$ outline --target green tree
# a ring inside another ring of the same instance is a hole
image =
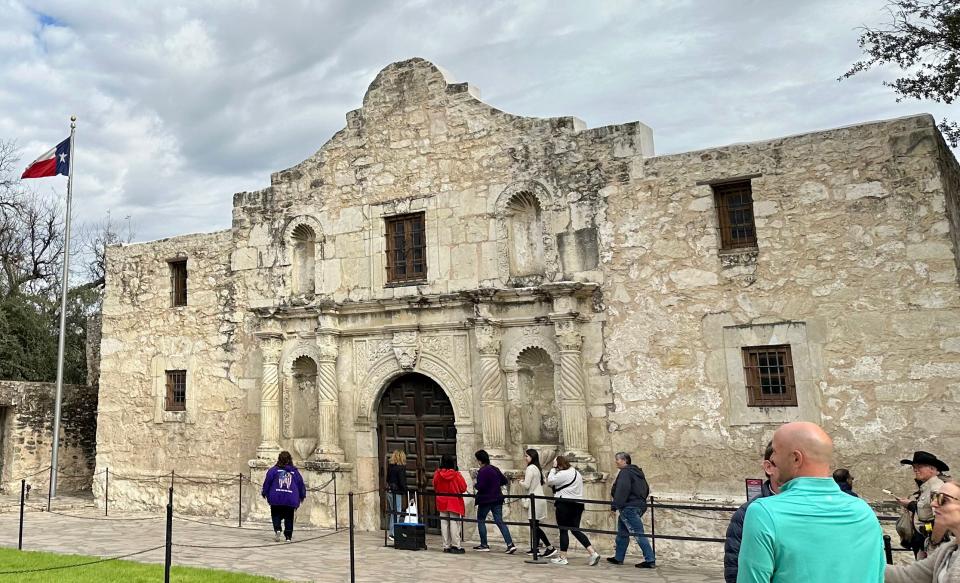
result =
[[[858,41],[867,58],[854,63],[838,80],[843,80],[879,65],[893,65],[901,69],[902,75],[893,81],[883,83],[893,89],[899,101],[908,98],[951,104],[960,96],[960,0],[893,0],[886,5],[891,19],[881,28],[864,27]],[[938,127],[954,148],[960,141],[960,124],[944,118]]]

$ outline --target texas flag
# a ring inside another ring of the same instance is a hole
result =
[[[31,163],[21,176],[21,179],[46,177],[58,175],[69,175],[70,157],[70,139],[68,138],[44,154]]]

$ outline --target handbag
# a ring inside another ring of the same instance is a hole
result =
[[[896,531],[900,539],[900,544],[904,549],[908,549],[912,548],[912,542],[915,531],[913,519],[913,514],[910,510],[902,509],[895,526]]]

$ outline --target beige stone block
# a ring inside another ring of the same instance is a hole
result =
[[[754,217],[765,217],[777,214],[779,210],[779,204],[775,201],[766,201],[762,200],[754,203]]]
[[[689,289],[717,285],[718,281],[718,277],[716,273],[692,268],[684,268],[670,273],[669,277],[676,285],[680,289]]]
[[[472,244],[461,244],[451,248],[450,256],[451,258],[451,279],[473,281],[477,281],[477,246]]]
[[[266,247],[272,244],[273,242],[268,225],[264,223],[257,223],[251,227],[248,237],[248,245],[252,247]]]
[[[688,206],[688,210],[696,212],[705,212],[714,209],[714,202],[712,196],[702,196],[694,199]]]
[[[880,384],[875,387],[875,393],[877,400],[881,401],[898,402],[915,402],[926,399],[929,393],[929,384],[921,382],[901,382],[903,383]]]
[[[910,367],[909,378],[918,380],[935,378],[960,379],[960,362],[932,362],[921,364],[915,364]]]
[[[925,243],[909,244],[906,247],[906,255],[908,259],[953,259],[953,253],[952,246],[945,242],[923,242]]]
[[[239,249],[231,254],[231,269],[234,271],[240,271],[258,268],[259,253],[257,249],[248,247],[246,248]]]
[[[874,181],[865,183],[849,184],[842,188],[844,199],[850,201],[868,197],[877,198],[884,198],[890,195],[889,193],[881,182]]]

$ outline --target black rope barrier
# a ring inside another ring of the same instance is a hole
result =
[[[34,477],[40,474],[47,472],[51,469],[51,466],[48,466],[35,472],[31,474],[26,475],[13,478],[7,481],[14,482],[29,478]]]
[[[172,547],[206,549],[219,549],[223,550],[232,549],[274,548],[278,548],[284,545],[279,545],[275,542],[255,545],[202,545],[173,543]],[[303,539],[289,541],[286,545],[310,542],[328,537],[333,535],[342,533],[344,531],[333,531],[320,535]]]
[[[18,570],[0,571],[0,576],[9,575],[18,575],[22,574],[43,572],[76,568],[102,563],[119,560],[147,553],[164,548],[164,544],[159,546],[119,556],[105,558],[68,565]]]
[[[143,517],[113,518],[107,518],[96,516],[87,516],[73,515],[51,510],[45,511],[45,513],[76,519],[101,521],[112,522],[126,522],[152,520],[162,519],[164,517],[159,515],[155,516]]]

